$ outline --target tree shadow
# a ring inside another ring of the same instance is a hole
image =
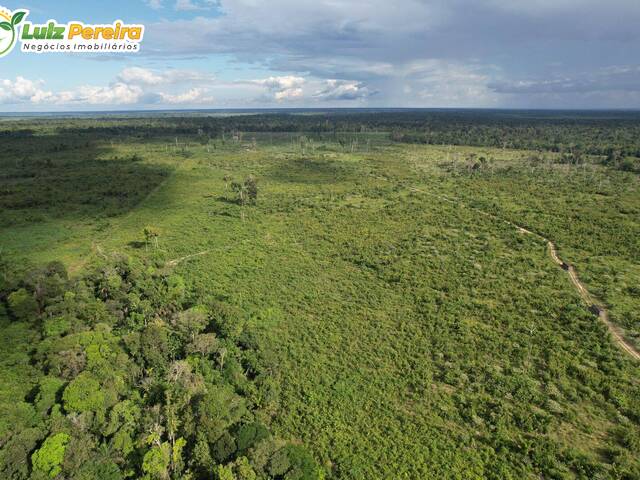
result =
[[[106,145],[109,138],[83,135],[58,129],[54,134],[38,134],[28,130],[8,131],[0,132],[3,147],[0,151],[0,227],[30,224],[53,218],[84,218],[111,217],[123,214],[135,207],[168,177],[172,169],[164,165],[153,164],[136,154],[125,157],[118,157],[112,148]]]

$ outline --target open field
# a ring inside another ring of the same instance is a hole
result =
[[[60,260],[76,278],[111,251],[167,269],[184,279],[188,293],[185,305],[211,296],[240,310],[277,385],[279,400],[266,421],[276,437],[308,447],[324,476],[343,479],[640,478],[640,365],[615,342],[606,326],[589,310],[565,271],[550,259],[547,241],[513,227],[520,226],[555,243],[560,258],[572,265],[591,295],[606,307],[611,321],[632,348],[640,349],[640,181],[630,150],[618,169],[604,161],[604,152],[586,151],[579,162],[566,161],[566,152],[531,150],[525,145],[472,145],[424,144],[411,127],[403,137],[382,125],[356,132],[344,129],[338,133],[282,132],[268,125],[260,133],[228,131],[207,137],[188,127],[180,134],[157,118],[147,130],[136,119],[116,122],[93,120],[17,121],[0,157],[0,248],[10,271]],[[3,296],[5,371],[3,382],[2,403],[7,406],[20,396],[26,404],[45,371],[32,367],[24,338],[41,338],[40,323],[18,322]],[[252,176],[258,179],[258,202],[239,205],[229,183]],[[23,415],[13,411],[0,430],[5,443]],[[56,427],[52,412],[43,414],[44,430],[74,433],[70,427]],[[158,231],[157,247],[144,240],[145,225]],[[625,143],[625,133],[612,128],[611,136]],[[593,128],[601,134],[607,129],[596,122]],[[152,404],[143,394],[141,409]],[[109,434],[95,442],[109,443]],[[34,134],[15,134],[29,128]]]

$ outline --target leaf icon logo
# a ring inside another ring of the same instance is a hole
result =
[[[29,12],[26,10],[21,10],[13,12],[4,9],[0,9],[0,57],[4,56],[11,52],[11,51],[15,45],[17,38],[17,27],[24,19]]]

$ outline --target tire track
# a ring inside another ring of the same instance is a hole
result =
[[[476,207],[470,206],[461,201],[416,188],[411,188],[410,190],[428,195],[446,202],[457,205],[461,205],[482,215],[507,224],[515,228],[522,233],[532,235],[546,242],[550,256],[553,262],[566,271],[573,285],[584,303],[588,305],[589,310],[601,320],[605,324],[616,344],[629,355],[640,362],[640,352],[635,346],[625,339],[621,328],[611,322],[607,309],[602,304],[595,300],[586,287],[580,280],[574,267],[561,259],[558,254],[557,247],[552,241],[540,234],[527,229],[515,223],[498,216],[482,210]]]
[[[212,250],[207,250],[196,253],[188,255],[175,259],[171,260],[166,263],[166,265],[172,267],[177,265],[187,260],[192,258],[209,254]]]

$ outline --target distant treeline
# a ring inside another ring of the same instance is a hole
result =
[[[194,116],[123,118],[110,117],[86,119],[50,119],[24,120],[8,123],[9,128],[0,132],[0,138],[29,136],[35,134],[34,128],[52,130],[52,133],[95,138],[120,136],[146,138],[163,137],[175,135],[217,138],[234,132],[351,133],[388,132],[391,140],[410,143],[479,146],[539,150],[558,152],[576,148],[589,155],[607,155],[614,151],[623,156],[640,157],[640,112],[607,112],[601,111],[585,112],[480,110],[408,110],[410,111],[318,112],[305,114],[293,113],[275,113],[218,117]]]

